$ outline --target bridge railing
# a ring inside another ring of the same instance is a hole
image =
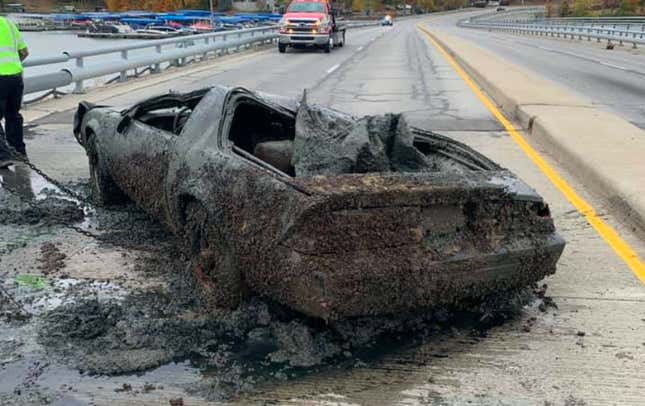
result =
[[[26,69],[25,78],[25,94],[41,93],[47,91],[55,91],[74,84],[73,92],[80,93],[84,91],[84,82],[89,79],[99,78],[114,74],[119,74],[117,80],[124,81],[128,79],[128,71],[140,69],[148,70],[155,73],[159,72],[166,66],[181,66],[192,60],[202,60],[255,45],[270,43],[278,38],[277,26],[255,28],[187,36],[156,40],[144,41],[86,51],[68,51],[58,55],[28,59],[24,64]],[[376,20],[366,22],[347,22],[347,28],[356,28],[377,25]],[[51,72],[30,75],[30,68],[52,66]],[[137,54],[131,51],[149,49],[149,53]],[[59,67],[63,63],[73,64],[73,66]],[[114,58],[114,54],[119,54],[121,58]],[[110,56],[109,61],[105,62],[106,56]]]
[[[629,42],[634,48],[638,45],[645,45],[645,17],[632,17],[624,18],[620,17],[604,18],[536,18],[531,20],[525,19],[513,20],[513,15],[505,18],[497,18],[491,15],[487,15],[479,18],[462,19],[458,24],[463,27],[509,32],[514,33],[577,39],[594,39],[598,41],[605,40],[609,42],[615,41],[621,45]]]

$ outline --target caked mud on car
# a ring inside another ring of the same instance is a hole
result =
[[[100,204],[115,204],[129,198],[183,239],[192,256],[195,273],[215,305],[233,307],[248,294],[262,295],[311,316],[332,319],[416,311],[439,305],[452,305],[527,285],[553,273],[565,243],[555,231],[548,207],[537,193],[511,173],[470,148],[447,137],[408,126],[401,114],[358,118],[302,101],[257,93],[240,88],[215,87],[184,94],[168,94],[153,98],[122,111],[81,103],[76,117],[75,134],[88,153],[94,196]]]

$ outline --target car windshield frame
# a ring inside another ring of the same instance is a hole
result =
[[[314,13],[325,13],[325,5],[321,2],[293,2],[289,7],[287,11],[288,12]]]

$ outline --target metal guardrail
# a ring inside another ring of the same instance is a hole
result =
[[[598,41],[605,40],[610,43],[614,41],[620,44],[629,43],[635,48],[639,45],[645,45],[645,18],[631,17],[585,18],[522,18],[514,19],[513,15],[496,17],[492,14],[485,15],[459,21],[458,25],[462,27],[492,30],[523,34],[527,34],[576,39],[594,39]]]
[[[74,93],[83,93],[85,80],[118,73],[120,82],[128,79],[127,71],[145,67],[156,73],[162,71],[162,64],[167,63],[171,66],[183,66],[189,58],[202,60],[253,45],[274,42],[278,36],[277,27],[273,26],[178,37],[158,40],[152,40],[88,51],[64,52],[60,55],[28,59],[24,64],[26,69],[24,95],[52,90],[55,95],[58,89],[74,84]],[[71,62],[75,63],[75,67],[65,67],[48,73],[29,76],[29,67],[42,66]],[[104,63],[87,64],[88,59],[108,55],[120,53],[120,60]],[[378,25],[376,20],[367,22],[348,22],[347,28],[355,28]],[[154,48],[154,52],[146,55],[132,56],[130,51]]]
[[[525,8],[515,8],[502,12],[492,12],[471,17],[471,20],[479,22],[488,21],[514,23],[539,21],[541,23],[553,25],[566,25],[570,26],[575,25],[588,25],[595,26],[599,25],[606,26],[614,26],[633,25],[640,26],[645,23],[645,17],[634,16],[630,17],[546,17],[546,11],[544,7],[527,7]]]

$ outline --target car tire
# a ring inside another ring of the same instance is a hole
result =
[[[234,259],[234,254],[226,240],[210,222],[208,212],[203,204],[194,199],[190,199],[185,205],[183,218],[184,222],[184,236],[190,256],[193,273],[198,283],[198,287],[207,306],[213,308],[225,308],[232,309],[238,306],[246,292],[241,274],[237,269]]]
[[[279,53],[285,53],[286,51],[286,45],[278,44],[278,47]]]
[[[87,153],[89,159],[90,183],[93,202],[100,206],[106,206],[122,204],[129,199],[116,184],[106,169],[100,153],[96,144],[96,136],[90,132],[87,137],[88,143]]]

